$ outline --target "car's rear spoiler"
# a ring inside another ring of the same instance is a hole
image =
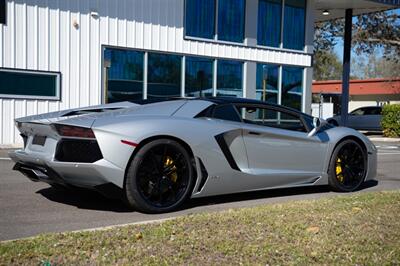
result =
[[[86,107],[69,109],[65,110],[36,115],[28,116],[15,119],[15,123],[23,123],[39,121],[42,123],[46,120],[51,119],[62,117],[82,115],[90,113],[98,113],[108,111],[116,110],[133,107],[140,105],[130,102],[119,102],[115,103],[100,105]]]

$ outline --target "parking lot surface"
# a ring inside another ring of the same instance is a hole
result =
[[[192,200],[185,205],[182,210],[172,213],[157,215],[149,215],[128,210],[120,202],[107,199],[93,192],[87,191],[58,191],[51,188],[46,184],[31,182],[21,174],[12,170],[13,163],[8,159],[7,150],[0,150],[0,240],[6,240],[32,236],[42,233],[67,231],[138,222],[172,217],[192,213],[222,210],[232,208],[245,207],[290,200],[307,199],[338,195],[338,193],[331,192],[327,187],[315,187],[273,190],[214,197]],[[400,143],[376,142],[378,149],[378,174],[376,181],[368,182],[359,192],[400,189]]]

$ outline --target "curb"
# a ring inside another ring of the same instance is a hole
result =
[[[139,225],[156,224],[160,224],[164,222],[176,219],[181,216],[174,216],[172,217],[164,218],[149,220],[141,221],[137,222],[120,224],[90,228],[77,230],[56,232],[58,231],[52,232],[48,232],[35,235],[31,236],[5,240],[0,241],[0,243],[7,243],[20,240],[27,240],[35,238],[39,236],[39,235],[56,234],[71,233],[92,232],[101,231],[105,231],[117,228],[129,226]]]
[[[12,144],[8,145],[0,145],[0,150],[6,150],[19,149],[23,148],[23,145],[21,144]]]

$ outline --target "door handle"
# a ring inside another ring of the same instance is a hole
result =
[[[252,131],[249,131],[249,134],[252,135],[257,135],[257,136],[262,134],[260,133]]]

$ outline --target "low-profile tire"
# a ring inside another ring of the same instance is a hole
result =
[[[328,177],[329,185],[334,191],[341,192],[349,192],[357,190],[361,185],[364,182],[367,171],[367,156],[366,152],[360,144],[350,138],[339,143],[336,147],[332,155],[329,167],[328,173]]]
[[[158,213],[169,212],[175,210],[189,197],[194,185],[194,171],[190,154],[181,144],[176,141],[168,139],[158,139],[145,144],[136,154],[128,167],[124,186],[126,202],[133,209],[148,213]]]

